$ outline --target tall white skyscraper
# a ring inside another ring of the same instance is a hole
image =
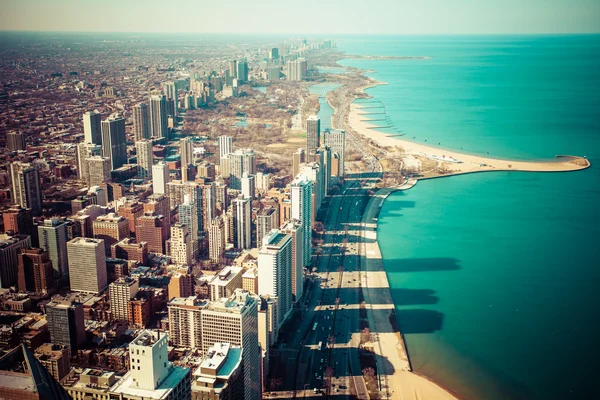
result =
[[[255,176],[253,175],[249,175],[248,173],[244,173],[241,180],[241,187],[242,195],[246,198],[253,199],[255,196],[256,187],[255,182]]]
[[[156,164],[152,166],[153,192],[155,194],[161,194],[165,195],[167,192],[167,185],[170,180],[169,169],[168,164],[163,161],[161,161]]]
[[[300,175],[291,183],[291,193],[292,197],[291,202],[291,217],[300,221],[303,225],[304,243],[304,266],[310,266],[312,254],[312,244],[311,240],[312,232],[312,182],[304,176]]]
[[[307,119],[306,126],[307,133],[306,140],[306,153],[313,153],[316,149],[320,147],[320,119],[315,116],[311,116]]]
[[[235,247],[239,249],[252,249],[251,236],[251,203],[250,199],[237,198],[233,200],[232,204],[234,212],[234,225]]]
[[[228,155],[230,172],[229,170],[230,186],[232,189],[241,190],[241,180],[245,173],[252,175],[256,175],[256,155],[252,149],[240,149]]]
[[[104,240],[79,237],[67,242],[67,249],[69,269],[70,287],[71,291],[79,291],[93,293],[98,293],[104,290],[107,286],[107,273]]]
[[[152,95],[150,98],[150,125],[151,133],[152,137],[159,138],[168,138],[167,104],[166,96],[162,95]]]
[[[14,162],[10,164],[10,171],[12,186],[12,196],[14,204],[17,204],[25,208],[31,208],[34,216],[41,215],[42,209],[42,197],[39,170],[28,163]]]
[[[192,200],[189,195],[185,195],[183,203],[179,205],[178,209],[179,213],[179,222],[188,226],[190,232],[192,247],[192,256],[195,258],[198,254],[198,250],[199,224],[197,200]]]
[[[55,277],[62,277],[68,274],[69,268],[68,270],[67,247],[67,236],[65,224],[57,218],[45,219],[44,224],[38,226],[39,247],[48,252],[54,271]]]
[[[153,145],[151,141],[146,139],[135,142],[137,159],[137,174],[139,178],[147,178],[152,179],[153,165]]]
[[[189,266],[192,262],[193,250],[190,230],[188,226],[180,223],[178,223],[171,226],[171,237],[170,241],[171,247],[170,255],[173,263],[175,264]]]
[[[220,156],[219,160],[222,160],[224,157],[226,155],[233,152],[232,139],[231,137],[225,135],[221,135],[218,139],[219,139],[219,156]]]
[[[225,227],[223,217],[220,216],[213,219],[209,226],[207,226],[208,233],[209,237],[209,256],[212,262],[220,262],[224,252],[226,243]]]
[[[280,328],[292,309],[292,281],[291,277],[292,267],[292,235],[282,233],[276,229],[270,232],[264,239],[258,255],[258,277],[259,295],[271,295],[279,297],[279,305],[278,310],[279,314],[277,319]]]
[[[147,103],[141,102],[133,107],[134,136],[134,141],[139,141],[143,139],[148,139],[151,137],[150,120],[150,111]]]
[[[117,116],[111,116],[106,120],[101,122],[103,156],[109,158],[111,163],[111,170],[114,170],[122,166],[127,163],[127,151],[125,127],[125,119]]]
[[[102,144],[101,123],[101,117],[99,112],[95,110],[96,111],[90,111],[83,114],[84,138],[85,143],[101,145]]]
[[[78,175],[79,179],[87,181],[89,176],[88,171],[88,165],[87,158],[94,156],[98,156],[102,154],[102,147],[99,145],[84,142],[77,145],[77,155],[78,171]]]
[[[306,177],[313,183],[313,187],[312,192],[314,197],[314,201],[311,220],[315,221],[314,220],[317,213],[324,198],[324,175],[323,170],[320,165],[316,162],[311,162],[300,165],[299,177],[301,175]]]

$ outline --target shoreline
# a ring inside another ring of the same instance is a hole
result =
[[[417,372],[412,371],[409,352],[403,335],[396,319],[395,307],[391,294],[387,273],[383,267],[383,259],[377,239],[378,220],[381,207],[389,195],[397,191],[409,190],[419,181],[410,179],[402,185],[395,187],[379,189],[370,199],[365,209],[362,222],[363,229],[361,245],[365,268],[361,272],[361,282],[366,290],[365,299],[370,329],[378,336],[374,350],[378,358],[384,358],[387,362],[377,363],[378,374],[388,386],[382,389],[382,397],[389,391],[387,398],[396,399],[425,400],[457,400],[458,396],[449,389],[439,384],[429,377]],[[389,305],[389,313],[383,316],[380,311],[376,316],[372,307],[374,296],[381,311],[381,304]],[[380,294],[370,295],[368,289],[376,289]],[[396,348],[396,352],[390,352],[391,348]],[[368,243],[366,239],[373,240]]]

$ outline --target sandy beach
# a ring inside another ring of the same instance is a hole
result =
[[[588,160],[582,157],[570,156],[562,156],[546,161],[529,161],[497,159],[481,156],[462,153],[441,148],[433,145],[417,143],[407,140],[402,137],[380,132],[371,128],[375,126],[365,121],[365,116],[361,115],[361,105],[352,102],[347,121],[354,131],[372,140],[382,146],[398,146],[404,150],[405,158],[410,163],[415,157],[422,157],[432,159],[444,164],[445,169],[450,172],[446,175],[487,171],[523,171],[546,172],[562,172],[579,170],[587,168],[591,165]]]

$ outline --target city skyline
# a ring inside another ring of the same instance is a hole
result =
[[[162,23],[165,14],[172,8],[154,0],[146,2],[143,8],[136,3],[111,0],[99,3],[64,0],[49,2],[38,0],[6,0],[3,5],[3,12],[0,18],[0,30],[9,31],[127,32],[132,33],[207,33],[302,34],[533,34],[600,33],[600,3],[590,0],[554,0],[550,1],[534,0],[523,2],[508,0],[503,2],[459,0],[448,2],[441,0],[429,0],[417,3],[408,3],[389,0],[370,1],[368,9],[358,0],[321,2],[314,0],[306,0],[300,9],[290,1],[279,2],[268,7],[244,8],[244,2],[237,0],[226,3],[197,4],[188,0],[179,3],[180,8],[187,11],[178,15],[179,23],[171,26]],[[204,14],[228,16],[225,25],[221,19],[204,19],[201,29],[197,23],[197,18]],[[344,17],[332,24],[322,24],[322,17],[314,18],[315,11],[320,16],[330,16],[334,20],[338,14]],[[93,19],[80,18],[83,15],[95,15]],[[294,19],[290,20],[290,12],[293,8]],[[244,12],[230,13],[233,8]],[[104,23],[110,18],[111,24]]]

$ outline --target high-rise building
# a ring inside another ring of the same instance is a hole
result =
[[[148,246],[148,251],[151,253],[165,254],[164,244],[168,237],[170,227],[168,225],[166,221],[166,217],[162,215],[158,215],[151,211],[147,211],[145,214],[139,217],[136,222],[136,238],[138,242],[146,242]]]
[[[125,125],[125,119],[118,116],[112,116],[101,122],[102,140],[102,146],[103,156],[109,158],[111,163],[111,170],[114,170],[122,166],[127,163],[127,151]]]
[[[190,164],[193,164],[193,140],[189,137],[181,138],[179,143],[180,147],[181,164],[182,168]]]
[[[300,148],[298,151],[293,154],[293,168],[292,173],[294,178],[295,177],[297,176],[299,172],[299,168],[301,164],[305,163],[306,160],[305,155],[306,154],[304,149]],[[308,141],[308,134],[307,136],[307,143]]]
[[[37,233],[34,227],[33,220],[32,210],[18,206],[8,210],[3,213],[4,231],[9,232],[11,231],[16,234],[28,235],[32,237],[32,244],[34,241],[37,245]]]
[[[109,285],[109,295],[111,315],[114,320],[130,321],[130,302],[137,294],[139,290],[139,281],[128,277],[122,277]]]
[[[85,341],[85,329],[83,305],[72,298],[66,297],[54,296],[50,302],[45,305],[46,317],[51,343],[67,346],[71,349],[71,354],[76,354],[76,352]]]
[[[110,158],[106,157],[98,156],[91,157],[87,158],[87,169],[88,175],[85,179],[89,187],[100,186],[111,182],[111,162]]]
[[[242,399],[244,396],[243,376],[244,377],[242,365],[243,361],[243,349],[239,346],[233,346],[228,343],[215,343],[209,350],[206,357],[202,361],[198,367],[193,373],[194,378],[192,382],[192,400],[201,400],[205,399],[226,400]]]
[[[25,208],[30,208],[34,216],[38,216],[41,215],[42,209],[42,195],[40,181],[39,171],[30,164],[28,163],[14,162],[10,164],[10,169],[12,188],[13,203]]]
[[[136,142],[145,139],[150,139],[151,135],[150,122],[150,113],[149,108],[147,103],[141,102],[133,107],[133,111],[134,135],[134,139]]]
[[[303,227],[304,241],[304,256],[303,260],[304,266],[310,266],[312,254],[312,243],[311,239],[312,235],[312,182],[304,176],[300,176],[291,182],[291,193],[292,197],[291,202],[291,217],[300,221]]]
[[[248,71],[249,73],[248,67],[248,63],[245,61],[241,61],[237,63],[237,72],[236,76],[238,83],[246,83],[248,80]]]
[[[255,197],[256,187],[255,175],[250,175],[244,171],[241,181],[241,192],[244,198],[248,198],[252,200]]]
[[[155,194],[148,196],[147,201],[144,205],[144,212],[152,212],[159,216],[161,215],[165,217],[165,221],[167,226],[167,237],[170,230],[170,210],[169,199],[163,194]]]
[[[346,134],[344,130],[334,129],[326,129],[324,133],[324,141],[325,145],[330,147],[331,151],[339,155],[339,175],[343,177],[345,164],[344,163],[346,143]]]
[[[213,219],[208,227],[209,247],[209,254],[210,260],[216,263],[220,262],[223,256],[226,244],[225,229],[223,218],[220,216]]]
[[[163,161],[161,161],[156,164],[152,166],[153,192],[155,194],[165,195],[167,192],[167,185],[170,180],[169,169],[168,164]]]
[[[179,205],[179,222],[188,226],[190,232],[192,247],[192,257],[197,258],[199,250],[198,244],[199,232],[199,227],[198,206],[195,201],[191,201],[190,196],[185,194],[183,204]]]
[[[301,58],[293,61],[288,61],[287,66],[287,79],[290,81],[301,81],[306,78],[307,74],[307,61]]]
[[[54,271],[47,252],[42,249],[36,248],[31,249],[23,249],[18,256],[18,291],[25,292],[47,293],[54,288]]]
[[[300,172],[298,176],[305,176],[312,182],[313,186],[312,193],[314,199],[313,201],[312,218],[313,224],[315,219],[316,215],[325,196],[324,191],[324,175],[323,170],[320,165],[316,162],[309,162],[311,163],[306,163],[300,166]]]
[[[238,71],[237,66],[237,62],[236,60],[232,60],[229,64],[229,73],[230,77],[235,78],[237,78],[237,73]]]
[[[306,153],[308,154],[313,153],[316,149],[320,147],[320,119],[315,116],[311,116],[307,119],[306,128],[307,132],[306,141]]]
[[[129,345],[130,370],[111,388],[111,392],[118,394],[123,400],[148,399],[189,400],[191,396],[191,374],[188,368],[173,365],[168,359],[168,334],[151,330],[143,330]]]
[[[139,262],[142,265],[147,265],[149,251],[147,242],[139,240],[137,243],[133,243],[133,242],[130,238],[126,238],[116,243],[111,246],[111,258],[120,259]]]
[[[30,236],[14,234],[15,235],[0,234],[0,288],[9,288],[17,283],[18,279],[18,255],[20,251],[31,247],[31,240]]]
[[[276,229],[280,226],[279,221],[279,215],[278,211],[275,207],[269,206],[262,209],[257,215],[256,222],[256,226],[257,234],[256,239],[257,247],[261,246],[263,242],[263,238],[269,234],[273,229]]]
[[[231,137],[225,135],[221,135],[218,139],[219,139],[219,160],[221,160],[228,154],[233,152],[232,139]]]
[[[231,266],[227,266],[217,273],[209,283],[210,301],[217,301],[218,299],[231,297],[236,289],[242,288],[242,279],[243,271],[242,267]]]
[[[242,150],[240,149],[228,155],[230,172],[230,189],[241,190],[241,180],[244,174],[254,175],[256,172],[256,157],[254,151],[250,149]]]
[[[257,400],[262,398],[261,375],[261,355],[258,343],[258,306],[260,299],[241,289],[237,289],[232,297],[225,299],[221,299],[207,304],[201,313],[202,323],[202,350],[206,353],[215,343],[226,342],[243,347],[244,391],[244,400]]]
[[[153,163],[153,145],[150,140],[144,139],[135,142],[136,149],[137,163],[137,176],[140,178],[145,178],[152,179]]]
[[[200,300],[193,296],[189,297],[172,297],[168,303],[169,333],[171,344],[178,347],[183,347],[193,349],[202,349],[202,339],[201,312],[206,304],[206,300]]]
[[[53,377],[55,379],[60,382],[64,377],[68,375],[71,369],[70,364],[70,351],[69,347],[61,345],[48,343],[44,343],[35,350],[35,356],[39,361]]]
[[[96,110],[90,111],[83,114],[84,138],[85,143],[91,144],[102,145],[102,141],[103,139],[101,131],[101,117],[100,113]]]
[[[40,248],[47,252],[52,263],[54,273],[56,277],[61,277],[65,276],[69,273],[66,246],[67,240],[66,227],[64,222],[62,222],[57,218],[53,218],[49,219],[45,219],[43,225],[38,225],[38,230],[39,244]]]
[[[258,172],[255,176],[256,190],[260,191],[262,193],[267,192],[270,188],[270,181],[271,175],[268,173]]]
[[[104,290],[107,285],[107,274],[104,241],[100,239],[80,238],[75,238],[67,243],[67,249],[70,275],[70,287],[72,291],[78,291],[94,293],[98,293]]]
[[[175,264],[188,266],[192,264],[193,251],[190,231],[188,226],[180,223],[171,226],[171,240],[170,238],[171,250],[170,255],[173,263]]]
[[[168,298],[171,299],[175,297],[188,297],[194,295],[194,276],[188,273],[183,273],[177,272],[171,276],[168,287]]]
[[[110,255],[110,248],[113,244],[118,242],[125,238],[129,237],[130,230],[128,221],[123,217],[113,213],[108,213],[110,214],[98,216],[93,223],[93,232],[94,238],[102,240],[105,246],[105,252]]]
[[[233,216],[234,222],[234,233],[235,247],[239,249],[248,249],[252,248],[251,233],[252,229],[251,224],[251,203],[250,199],[237,198],[232,201],[232,204],[234,212]]]
[[[9,351],[0,358],[0,392],[3,398],[8,399],[49,400],[57,400],[70,399],[69,395],[61,385],[24,344],[22,344]]]
[[[168,81],[163,84],[163,91],[167,99],[172,99],[176,101],[178,97],[178,89],[176,83],[173,81]]]
[[[152,95],[150,98],[150,122],[151,136],[157,138],[168,138],[167,111],[167,98],[163,95]]]
[[[100,156],[102,153],[102,146],[83,142],[77,145],[77,155],[78,175],[79,179],[87,182],[89,175],[88,162],[88,158],[95,156]]]
[[[129,228],[129,233],[136,234],[136,223],[138,218],[144,214],[144,205],[134,200],[128,201],[118,207],[118,214],[122,217],[127,220]]]
[[[264,238],[258,254],[258,282],[260,295],[271,295],[279,297],[279,303],[277,321],[280,328],[292,309],[292,238],[290,234],[285,234],[275,229]]]
[[[296,302],[303,296],[304,277],[304,238],[303,225],[299,220],[291,219],[281,226],[280,231],[283,233],[291,235],[292,239],[292,252],[291,275],[291,282],[292,300]]]
[[[25,136],[22,132],[16,131],[11,131],[6,133],[6,143],[8,151],[22,151],[26,149]]]

